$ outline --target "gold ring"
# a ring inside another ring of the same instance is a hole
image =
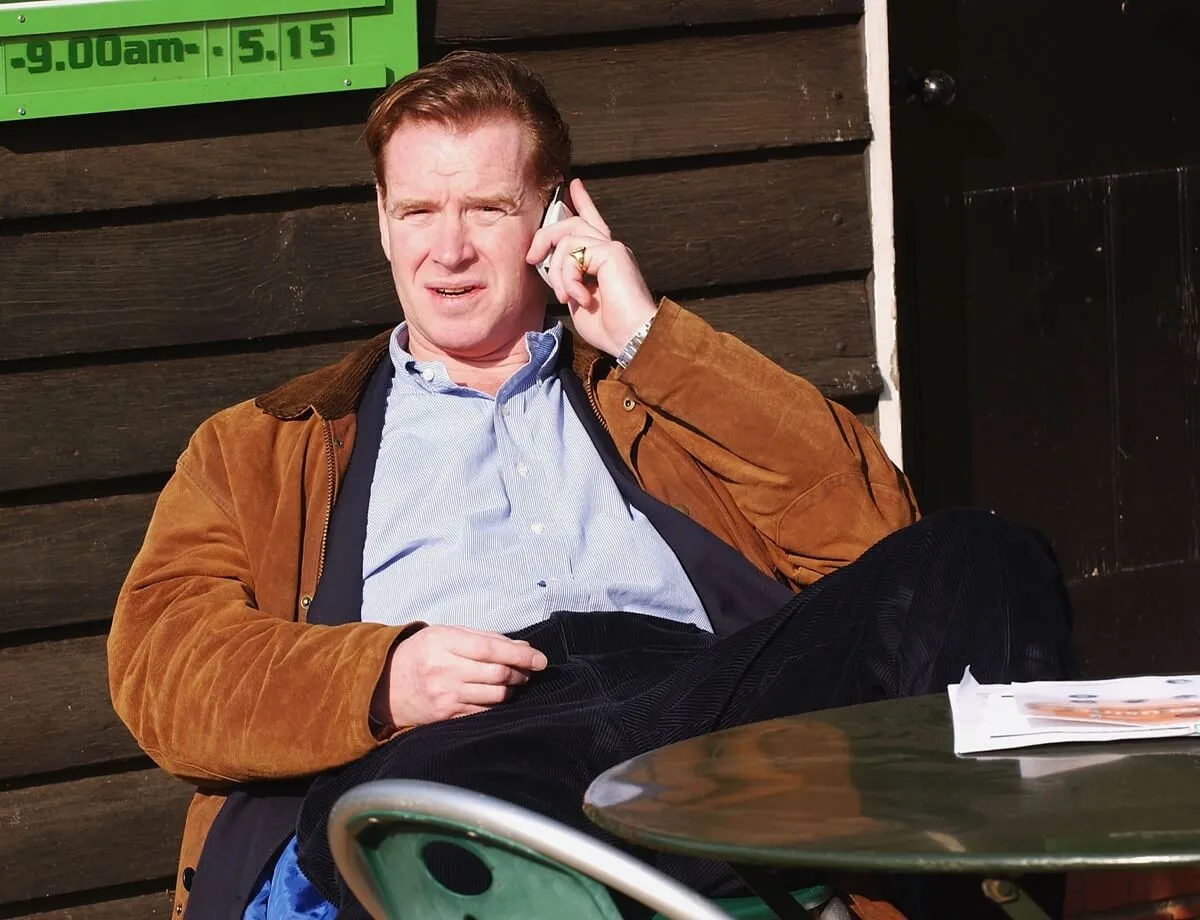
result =
[[[574,249],[569,252],[570,257],[576,262],[582,272],[586,274],[587,270],[586,247],[581,246]]]

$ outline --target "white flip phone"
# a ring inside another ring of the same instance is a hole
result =
[[[567,202],[567,184],[564,182],[555,187],[541,222],[541,228],[545,228],[574,215]],[[550,286],[549,275],[550,262],[555,250],[551,249],[547,255],[536,267],[538,272],[546,283]]]

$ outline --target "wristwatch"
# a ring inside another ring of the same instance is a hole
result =
[[[656,314],[650,317],[635,331],[630,339],[616,357],[616,361],[621,368],[626,368],[632,361],[639,347],[645,339],[654,320]]]

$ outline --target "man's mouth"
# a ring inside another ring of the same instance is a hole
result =
[[[429,289],[441,297],[462,297],[473,293],[481,289],[479,285],[462,285],[460,286],[432,287]]]

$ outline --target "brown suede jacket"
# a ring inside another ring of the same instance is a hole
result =
[[[389,650],[407,628],[364,623],[329,628],[304,622],[321,573],[330,512],[354,442],[356,402],[373,368],[387,357],[388,336],[383,334],[332,366],[300,377],[264,396],[220,412],[197,429],[158,501],[145,541],[120,592],[108,644],[110,689],[115,708],[142,747],[162,768],[197,785],[183,839],[180,868],[195,866],[206,834],[230,784],[314,774],[356,759],[382,743],[368,728],[368,707]],[[683,512],[734,547],[763,571],[802,587],[850,562],[881,537],[917,519],[910,485],[856,416],[728,334],[721,334],[675,303],[664,300],[649,334],[626,370],[576,339],[570,371],[580,376],[593,407],[643,488]],[[178,883],[176,914],[187,895]]]

